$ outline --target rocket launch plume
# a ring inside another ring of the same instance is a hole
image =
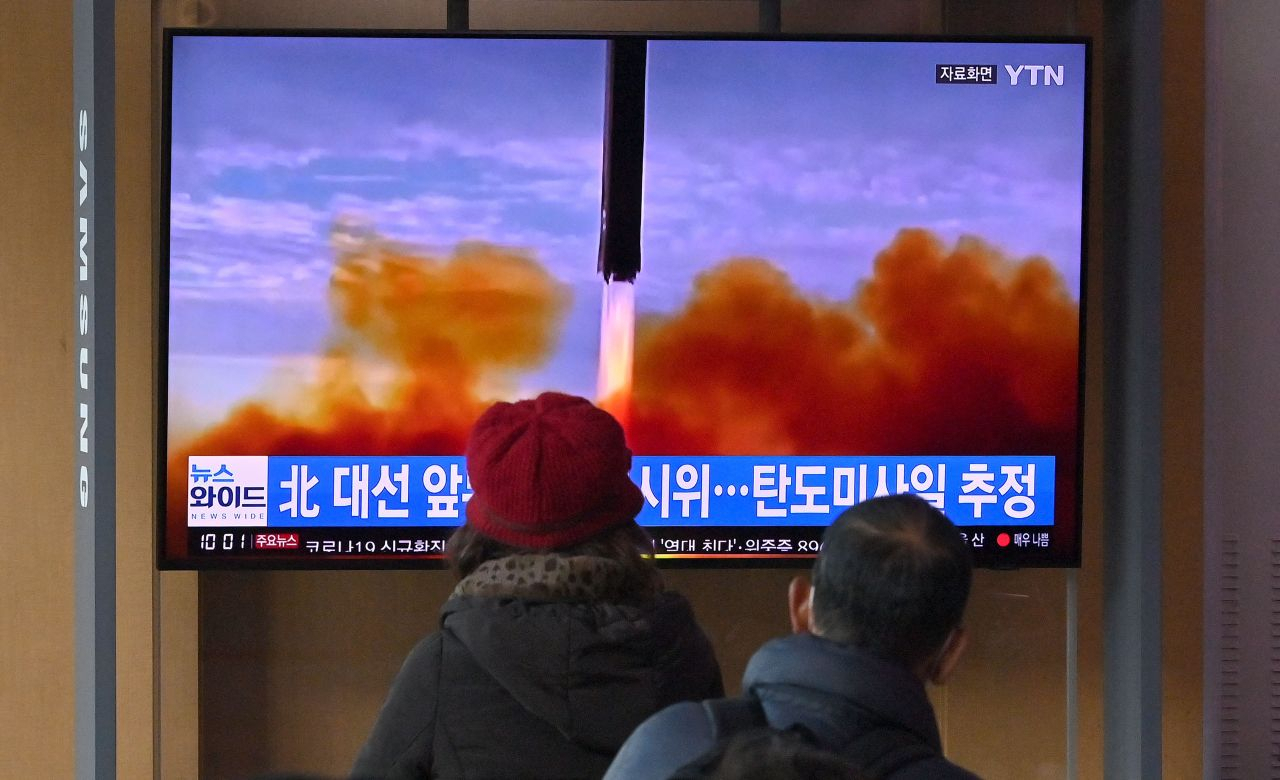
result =
[[[632,332],[634,289],[627,281],[606,284],[602,321],[599,402],[624,421],[631,449],[640,455],[1057,455],[1060,507],[1073,505],[1075,492],[1079,306],[1052,265],[1040,258],[1013,260],[974,237],[946,246],[927,230],[903,230],[876,258],[872,274],[839,300],[804,293],[779,266],[760,258],[729,259],[698,276],[684,305],[670,314],[641,315]],[[485,243],[461,245],[448,257],[425,256],[366,240],[335,244],[339,254],[329,290],[334,326],[316,380],[291,399],[265,398],[240,404],[222,422],[173,448],[169,462],[169,553],[185,555],[185,459],[191,454],[416,455],[458,454],[494,383],[507,373],[536,366],[555,350],[570,291],[525,254]],[[371,382],[378,372],[391,382]]]
[[[598,377],[597,396],[599,405],[608,411],[625,426],[629,418],[629,400],[631,388],[634,337],[635,295],[634,285],[628,281],[615,280],[605,283],[601,323],[601,342]]]
[[[169,455],[168,542],[171,554],[185,555],[186,463],[190,454],[323,455],[461,454],[471,425],[489,401],[481,392],[513,371],[535,367],[551,354],[569,304],[570,291],[529,256],[508,248],[478,242],[461,244],[447,258],[418,254],[374,240],[346,241],[336,234],[334,245],[338,254],[329,292],[334,325],[315,381],[297,390],[296,397],[249,400],[233,409],[226,419],[173,448]],[[374,375],[390,378],[380,383],[372,381]]]
[[[730,259],[698,277],[689,301],[671,316],[642,316],[637,326],[629,441],[639,454],[1051,454],[1074,461],[1077,399],[1078,307],[1055,269],[1042,258],[1013,262],[976,238],[965,238],[949,249],[926,230],[903,230],[876,259],[873,274],[843,300],[826,300],[803,294],[783,271],[764,259]]]
[[[642,315],[637,323],[628,440],[636,454],[777,455],[947,455],[1028,454],[1056,456],[1058,478],[1053,548],[1070,546],[1075,536],[1079,308],[1051,263],[1037,257],[1015,262],[976,238],[964,238],[949,248],[926,230],[904,230],[877,256],[872,274],[842,300],[823,299],[802,293],[784,272],[766,260],[746,258],[727,261],[699,276],[688,301],[671,315]]]

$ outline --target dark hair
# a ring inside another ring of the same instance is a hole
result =
[[[455,576],[460,579],[469,575],[484,562],[513,555],[536,553],[549,553],[564,556],[589,556],[605,558],[623,564],[638,587],[653,581],[654,571],[652,560],[654,545],[652,538],[634,520],[613,527],[593,537],[566,548],[552,549],[532,549],[508,545],[478,531],[469,524],[462,524],[447,542],[447,555]]]
[[[904,494],[867,500],[844,511],[824,533],[823,547],[814,565],[813,619],[823,637],[864,649],[912,668],[932,657],[943,645],[949,633],[960,624],[971,586],[972,568],[970,550],[951,521],[940,511],[918,496]]]
[[[862,777],[854,767],[833,753],[818,747],[795,731],[779,731],[768,728],[759,728],[739,733],[728,741],[722,757],[710,776],[714,780],[858,780]]]

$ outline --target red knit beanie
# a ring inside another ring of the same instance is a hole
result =
[[[466,449],[467,467],[473,494],[466,506],[467,522],[478,531],[508,545],[536,549],[555,549],[574,545],[617,525],[632,521],[643,507],[644,496],[629,476],[632,460],[621,426],[612,416],[580,397],[551,392],[514,403],[499,402],[484,412],[473,427]]]

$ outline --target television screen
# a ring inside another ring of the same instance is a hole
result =
[[[1080,387],[1088,52],[1083,40],[1005,41],[427,35],[289,35],[171,32],[166,41],[165,204],[162,281],[160,566],[181,568],[438,566],[470,494],[462,451],[470,425],[489,404],[558,389],[593,399],[623,422],[646,504],[638,520],[654,537],[658,559],[693,565],[801,564],[818,552],[822,531],[846,507],[877,494],[916,492],[959,524],[980,566],[1078,565],[1080,544]]]

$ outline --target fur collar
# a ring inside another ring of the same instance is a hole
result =
[[[485,562],[458,583],[452,596],[510,597],[546,601],[631,601],[649,598],[662,590],[661,581],[657,571],[652,569],[648,582],[637,585],[634,573],[615,560],[592,556],[565,556],[548,553],[511,555]]]

